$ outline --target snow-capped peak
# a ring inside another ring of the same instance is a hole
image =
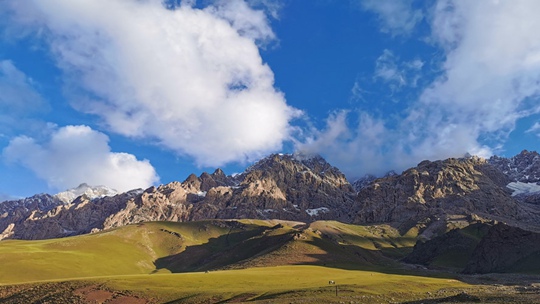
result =
[[[81,183],[78,187],[61,192],[53,196],[65,203],[70,203],[76,198],[84,194],[90,199],[98,198],[108,196],[113,196],[118,194],[118,191],[105,186],[91,186],[85,183]]]

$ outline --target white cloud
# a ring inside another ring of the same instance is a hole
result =
[[[375,118],[365,112],[353,113],[358,115],[358,122],[351,127],[351,123],[348,122],[348,117],[356,116],[347,111],[338,111],[330,115],[326,122],[326,128],[321,131],[314,131],[311,137],[304,142],[297,145],[297,149],[302,152],[308,154],[322,154],[332,165],[336,166],[350,178],[358,178],[366,173],[377,174],[383,174],[390,170],[395,168],[396,164],[393,159],[387,157],[385,150],[389,149],[388,132],[382,120]]]
[[[213,15],[222,19],[230,22],[230,24],[241,36],[246,37],[254,41],[259,41],[263,43],[275,39],[275,35],[268,22],[265,12],[258,10],[253,10],[247,3],[242,0],[217,0],[215,6],[210,6],[207,10]]]
[[[534,133],[538,136],[540,137],[540,124],[539,122],[535,122],[534,125],[529,128],[526,132],[527,133]]]
[[[396,90],[400,88],[406,84],[404,72],[399,69],[397,61],[398,60],[393,53],[389,50],[385,49],[382,54],[376,61],[376,65],[374,75],[375,79],[380,79],[386,82],[388,82],[392,90]]]
[[[377,14],[381,24],[381,31],[395,35],[410,34],[417,24],[424,18],[421,10],[413,8],[413,0],[360,0],[360,3],[363,9],[371,11]]]
[[[15,66],[12,61],[6,60],[0,60],[0,133],[5,132],[12,133],[10,132],[20,128],[31,128],[38,124],[32,119],[32,115],[48,110],[48,105],[43,99],[37,90],[33,80]]]
[[[46,181],[52,187],[58,190],[63,190],[74,187],[84,182],[93,185],[104,185],[120,191],[125,191],[137,188],[144,188],[157,183],[159,179],[152,165],[146,160],[137,160],[133,154],[111,152],[107,136],[86,126],[67,126],[56,130],[52,133],[49,141],[43,144],[39,143],[33,138],[22,136],[12,139],[9,144],[3,151],[3,157],[9,162],[19,163],[33,171],[38,177]]]
[[[30,27],[46,39],[59,67],[65,72],[65,80],[73,104],[78,110],[100,116],[109,130],[129,137],[152,140],[182,155],[190,155],[200,165],[215,166],[234,161],[253,160],[282,147],[282,142],[290,137],[290,120],[300,113],[287,105],[283,94],[274,88],[274,77],[270,68],[262,60],[257,45],[265,45],[275,38],[264,12],[250,8],[243,0],[219,1],[203,9],[192,7],[189,2],[172,10],[165,9],[160,0],[83,0],[79,1],[61,0],[37,1],[10,1],[13,22],[24,28]]]
[[[446,54],[441,66],[441,75],[430,84],[403,114],[397,113],[378,123],[367,123],[363,126],[358,126],[342,118],[330,117],[327,129],[314,134],[314,138],[306,143],[325,156],[342,155],[341,166],[355,168],[358,164],[357,159],[368,157],[366,168],[358,167],[357,176],[367,173],[384,173],[379,170],[375,172],[370,168],[384,168],[390,165],[399,170],[412,166],[424,159],[439,159],[462,156],[467,152],[487,157],[494,153],[502,146],[518,120],[539,112],[540,80],[540,18],[536,15],[540,8],[540,1],[464,1],[440,0],[434,5],[431,19],[432,39]],[[392,53],[384,52],[375,76],[399,85],[401,78],[400,67]],[[422,69],[422,63],[412,61],[409,66]],[[364,133],[377,134],[376,140],[370,140]],[[539,128],[536,124],[529,131],[534,132]],[[345,155],[349,154],[357,155],[356,160]],[[371,120],[360,117],[360,122]],[[349,121],[354,118],[349,114]],[[335,145],[329,142],[334,139]]]
[[[248,0],[249,4],[254,7],[259,7],[263,8],[268,15],[275,19],[279,19],[279,16],[280,12],[284,5],[283,0]]]
[[[0,93],[0,113],[24,114],[28,112],[32,112],[44,107],[46,104],[34,87],[33,81],[29,78],[12,63],[14,62],[7,60],[0,60]]]
[[[517,120],[539,111],[538,99],[540,92],[540,37],[536,29],[540,27],[540,22],[535,12],[540,10],[540,1],[520,1],[516,2],[498,1],[479,2],[475,1],[439,1],[435,7],[432,36],[447,52],[443,66],[444,74],[433,82],[431,86],[424,91],[414,111],[426,120],[425,126],[431,133],[421,132],[428,137],[427,141],[435,139],[442,133],[450,129],[463,131],[470,135],[464,138],[462,132],[455,133],[454,138],[464,140],[468,146],[480,148],[479,136],[493,136],[501,141],[513,130]],[[463,143],[450,150],[457,150],[465,144]]]
[[[397,91],[403,89],[403,87],[416,87],[417,83],[421,76],[421,72],[424,62],[418,58],[411,61],[401,61],[399,57],[395,55],[392,51],[385,49],[382,55],[377,58],[375,65],[374,77],[376,80],[380,80],[388,84],[392,91]]]
[[[351,90],[351,101],[361,101],[365,102],[366,100],[364,96],[367,91],[363,87],[360,80],[358,79],[356,79]]]

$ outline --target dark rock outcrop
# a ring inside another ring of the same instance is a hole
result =
[[[427,266],[442,267],[450,267],[463,269],[483,236],[485,236],[492,226],[491,224],[483,223],[474,223],[463,229],[454,229],[446,233],[426,241],[419,240],[416,244],[412,252],[403,259],[404,263],[419,264]]]
[[[494,225],[482,239],[477,246],[464,270],[464,273],[514,272],[512,271],[535,272],[540,272],[540,233],[537,233],[510,226],[501,223]]]

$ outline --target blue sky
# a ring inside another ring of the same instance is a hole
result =
[[[401,171],[425,159],[433,160],[461,156],[468,152],[486,157],[494,154],[511,157],[524,149],[539,150],[540,37],[539,1],[476,1],[438,0],[428,1],[358,0],[201,0],[197,1],[123,0],[32,0],[26,1],[0,0],[0,199],[28,196],[40,192],[55,193],[85,182],[125,190],[185,179],[190,174],[222,168],[229,174],[242,171],[247,165],[271,153],[299,151],[310,154],[320,154],[353,180],[368,173],[380,175],[390,170]]]

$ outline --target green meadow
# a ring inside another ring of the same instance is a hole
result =
[[[126,226],[98,233],[58,239],[29,241],[7,240],[0,242],[0,302],[10,303],[33,302],[68,303],[201,303],[249,302],[268,303],[292,303],[339,302],[345,300],[356,303],[409,301],[423,299],[431,295],[456,295],[475,286],[455,279],[454,275],[421,272],[406,267],[396,259],[410,251],[416,240],[416,231],[412,230],[402,235],[389,225],[357,226],[331,221],[315,222],[308,226],[297,222],[252,220],[222,221],[217,220],[185,223],[153,222]]]
[[[445,288],[453,289],[467,287],[467,284],[451,279],[419,277],[357,270],[347,270],[317,266],[297,265],[293,266],[262,267],[237,270],[214,271],[206,273],[163,274],[117,278],[107,282],[108,286],[120,290],[129,290],[142,294],[150,294],[165,302],[182,299],[188,302],[212,298],[221,301],[231,300],[237,298],[245,301],[282,300],[303,298],[332,300],[336,298],[336,286],[338,297],[347,297],[360,299],[373,298],[380,296],[387,298],[395,297],[403,299],[415,298]],[[336,285],[330,285],[328,281],[334,281]]]

